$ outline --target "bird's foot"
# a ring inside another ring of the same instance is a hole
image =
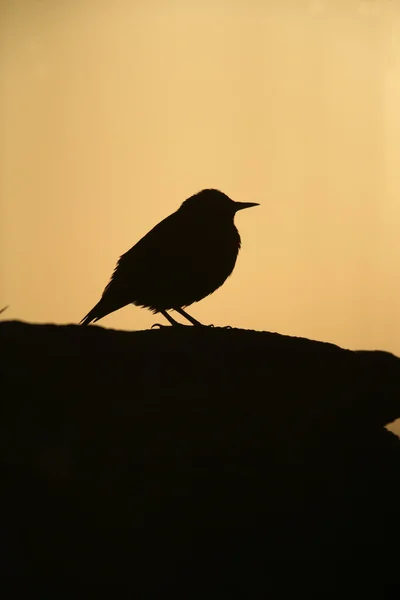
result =
[[[157,328],[161,328],[159,329],[166,327],[168,327],[168,325],[164,325],[159,323],[152,324],[151,329]]]
[[[151,329],[155,328],[159,328],[160,329],[165,328],[172,329],[177,327],[180,328],[191,328],[192,326],[184,324],[177,322],[173,323],[175,324],[168,325],[164,324],[156,323],[151,326]]]
[[[158,328],[160,329],[165,328],[177,327],[186,328],[193,328],[195,329],[199,327],[204,328],[214,328],[213,324],[208,325],[204,325],[199,323],[199,325],[188,325],[177,322],[176,323],[169,325],[162,324],[158,323],[154,323],[151,327],[151,329]],[[227,327],[230,328],[230,326]]]

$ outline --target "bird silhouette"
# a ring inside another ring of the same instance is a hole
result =
[[[234,216],[237,211],[259,205],[252,202],[236,202],[217,189],[204,189],[183,202],[179,209],[158,224],[119,259],[110,281],[104,290],[101,299],[81,321],[81,325],[88,325],[127,305],[132,304],[150,309],[154,313],[160,313],[173,325],[181,325],[166,311],[174,310],[196,326],[203,325],[187,313],[183,309],[211,294],[223,284],[233,271],[241,244],[240,235],[234,224]]]

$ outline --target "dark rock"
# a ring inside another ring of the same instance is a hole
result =
[[[3,487],[1,579],[8,582],[26,581],[43,592],[66,588],[72,581],[123,587],[131,598],[162,598],[169,594],[185,598],[274,598],[305,594],[309,597],[345,598],[369,592],[380,598],[399,597],[398,560],[400,489],[400,441],[383,427],[400,416],[400,359],[386,352],[351,352],[330,344],[262,332],[228,329],[183,327],[134,332],[113,331],[97,327],[31,325],[19,322],[0,323],[2,384],[1,457]]]

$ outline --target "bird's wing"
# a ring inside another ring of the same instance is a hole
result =
[[[129,295],[135,285],[140,285],[150,279],[161,279],[170,278],[176,270],[183,270],[188,262],[188,257],[192,254],[191,250],[197,243],[197,235],[192,228],[186,228],[174,212],[155,226],[129,250],[119,258],[109,283],[104,290],[103,296],[118,289],[122,295],[124,290],[129,288]]]

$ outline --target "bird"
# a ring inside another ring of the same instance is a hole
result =
[[[242,240],[234,223],[234,217],[237,211],[260,205],[253,202],[235,202],[219,190],[211,188],[201,190],[184,201],[178,209],[155,226],[129,250],[119,258],[110,280],[104,290],[100,300],[80,322],[81,325],[88,325],[129,304],[142,307],[163,315],[172,326],[184,326],[172,317],[167,311],[175,311],[195,326],[204,326],[200,322],[188,314],[184,309],[211,294],[220,287],[233,272]]]

